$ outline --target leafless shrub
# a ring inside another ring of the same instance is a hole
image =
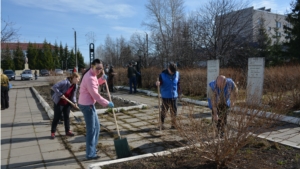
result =
[[[209,119],[204,119],[200,117],[206,116],[198,112],[195,112],[191,105],[187,105],[183,106],[183,110],[178,117],[177,122],[177,129],[180,135],[187,140],[188,144],[186,145],[189,146],[202,156],[215,162],[219,168],[225,167],[232,161],[239,150],[249,143],[251,136],[255,137],[270,130],[276,126],[280,117],[280,114],[270,113],[263,109],[263,108],[251,106],[244,104],[243,106],[230,108],[227,119],[227,124],[225,128],[224,136],[225,137],[221,138],[217,131],[216,124]]]

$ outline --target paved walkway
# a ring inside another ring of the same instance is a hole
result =
[[[96,161],[85,161],[85,142],[84,123],[78,124],[72,117],[71,128],[77,134],[73,137],[65,137],[63,124],[58,126],[58,131],[59,135],[53,140],[50,139],[50,128],[51,122],[42,106],[37,100],[29,88],[19,88],[10,90],[10,108],[1,112],[1,168],[88,168],[89,165],[96,162],[112,160],[116,158],[113,140],[116,136],[116,129],[113,118],[111,113],[101,114],[99,118],[101,122],[101,128],[99,144],[98,144],[100,159]],[[160,133],[157,132],[158,102],[157,98],[153,97],[149,97],[142,94],[128,95],[127,92],[118,91],[112,95],[121,97],[125,99],[140,102],[148,105],[148,109],[137,110],[133,110],[117,113],[121,132],[121,135],[126,137],[134,155],[157,152],[167,149],[182,146],[178,142],[183,139],[176,134],[176,130],[165,130]],[[291,146],[300,148],[300,140],[299,135],[300,129],[299,125],[285,125],[269,134],[268,138]],[[210,112],[208,108],[194,105],[193,110],[199,112],[199,118],[206,118],[210,119]],[[179,112],[189,111],[183,106],[179,106]],[[168,119],[166,128],[170,127]]]
[[[38,168],[40,169],[45,168],[73,168],[81,168],[80,163],[78,164],[74,155],[63,146],[60,139],[50,140],[49,133],[50,135],[50,121],[43,108],[34,98],[29,88],[22,88],[18,89],[13,89],[9,91],[10,101],[10,108],[1,111],[1,169],[10,168],[29,168],[27,169]]]

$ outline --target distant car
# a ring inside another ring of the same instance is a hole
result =
[[[44,69],[43,69],[41,70],[40,71],[40,76],[49,76],[50,74],[48,70]]]
[[[33,76],[31,70],[26,70],[22,72],[21,76],[21,80],[33,80]]]
[[[15,72],[12,70],[5,70],[4,73],[9,79],[10,80],[15,80]]]
[[[59,69],[55,69],[55,75],[63,75],[63,70]]]
[[[73,73],[73,69],[68,69],[68,73],[71,74]]]

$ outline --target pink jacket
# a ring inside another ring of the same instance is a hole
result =
[[[96,101],[105,108],[108,104],[110,102],[108,101],[101,96],[98,92],[98,86],[104,83],[106,81],[101,78],[97,79],[97,77],[93,72],[91,68],[82,78],[83,78],[81,83],[80,86],[78,103],[82,105],[91,105],[95,104]]]

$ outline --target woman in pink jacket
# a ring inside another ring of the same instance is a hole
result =
[[[113,108],[114,104],[105,99],[98,93],[98,89],[99,85],[103,84],[107,78],[107,76],[103,74],[103,64],[99,59],[95,59],[92,63],[91,67],[82,75],[82,79],[80,85],[78,105],[80,109],[83,113],[86,124],[86,156],[87,160],[96,159],[101,158],[97,154],[96,145],[97,147],[99,137],[100,129],[100,125],[98,117],[96,111],[95,107],[95,103],[97,102],[104,107],[108,107]]]

